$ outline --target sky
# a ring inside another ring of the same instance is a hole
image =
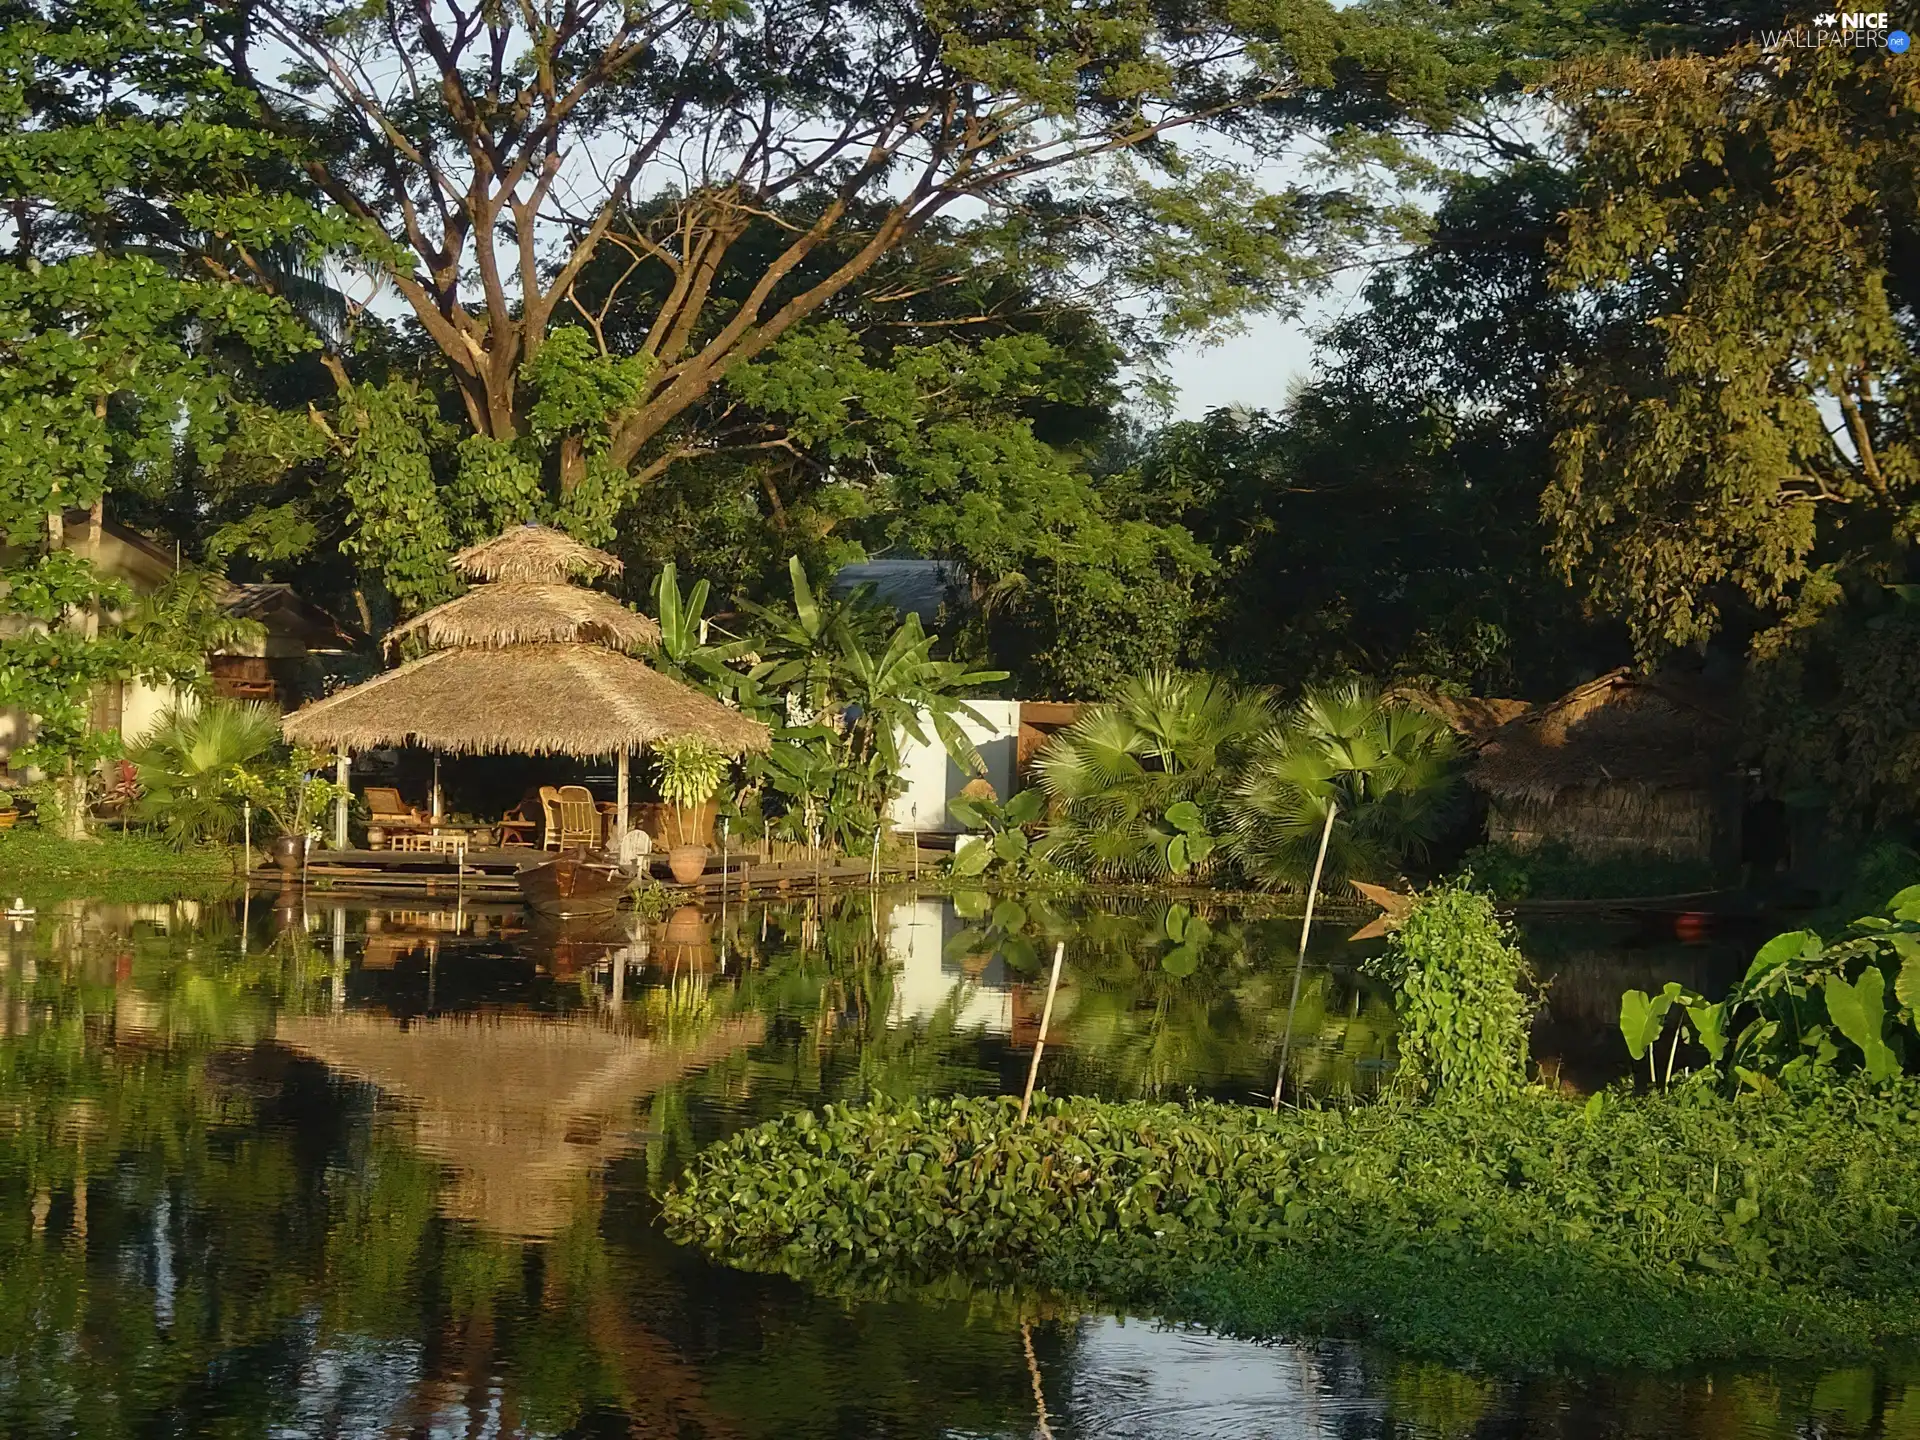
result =
[[[1235,406],[1281,409],[1296,384],[1312,376],[1314,369],[1314,334],[1362,305],[1361,294],[1368,272],[1360,270],[1335,283],[1329,291],[1306,302],[1297,317],[1257,316],[1247,320],[1243,332],[1210,344],[1197,341],[1181,346],[1169,360],[1168,371],[1176,388],[1173,419],[1197,419],[1213,409]]]

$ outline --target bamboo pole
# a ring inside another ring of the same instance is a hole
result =
[[[343,750],[335,759],[335,782],[340,792],[334,800],[333,831],[333,847],[338,850],[347,849],[348,834],[350,779],[350,755]]]
[[[624,863],[624,842],[627,830],[629,799],[629,752],[623,747],[616,755],[616,789],[615,808],[611,831],[611,849],[616,863]]]
[[[1281,1101],[1290,1050],[1291,1034],[1307,952],[1315,902],[1332,830],[1337,813],[1337,803],[1329,799],[1326,819],[1314,868],[1311,877],[1286,1023],[1279,1066],[1271,1103],[1271,1110],[1277,1114]]]
[[[1022,1099],[1019,1117],[1022,1122],[1027,1119],[1041,1061],[1064,957],[1064,942],[1057,943],[1039,1031]]]

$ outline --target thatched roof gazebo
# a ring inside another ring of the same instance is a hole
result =
[[[665,740],[696,737],[731,755],[765,750],[770,742],[766,726],[654,670],[630,653],[658,642],[656,622],[576,582],[618,573],[618,559],[543,526],[524,525],[454,555],[453,564],[476,583],[465,594],[403,623],[390,637],[391,645],[417,638],[430,651],[381,675],[307,705],[282,721],[289,740],[342,754],[408,744],[447,754],[614,755],[617,772],[616,824],[625,829],[630,752]],[[336,816],[336,843],[344,843],[343,826]]]

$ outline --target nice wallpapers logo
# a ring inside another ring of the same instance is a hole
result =
[[[1911,47],[1911,37],[1906,30],[1892,27],[1889,12],[1855,12],[1835,11],[1814,15],[1811,25],[1785,30],[1762,32],[1762,42],[1768,48],[1815,48],[1830,46],[1860,49],[1883,49],[1894,55],[1905,55]]]

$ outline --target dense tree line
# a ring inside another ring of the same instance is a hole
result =
[[[956,560],[969,579],[942,634],[963,658],[1010,670],[1020,692],[1100,696],[1154,666],[1203,668],[1286,691],[1347,676],[1539,697],[1611,663],[1716,648],[1748,662],[1756,754],[1774,782],[1890,819],[1920,802],[1914,631],[1916,110],[1920,73],[1881,52],[1758,50],[1763,14],[1672,3],[1258,5],[932,6],[560,0],[514,10],[190,0],[33,0],[6,8],[0,150],[0,487],[13,609],[40,620],[35,638],[0,641],[0,699],[55,717],[46,745],[84,765],[86,688],[108,671],[185,675],[215,619],[189,584],[139,625],[65,550],[47,516],[93,503],[172,538],[205,571],[291,581],[373,633],[450,593],[449,552],[516,519],[542,519],[622,552],[637,602],[666,564],[710,580],[723,611],[780,593],[793,555],[815,571],[881,553]],[[1301,300],[1355,264],[1374,267],[1359,303],[1324,334],[1317,377],[1275,408],[1154,427],[1136,402],[1179,341]]]

